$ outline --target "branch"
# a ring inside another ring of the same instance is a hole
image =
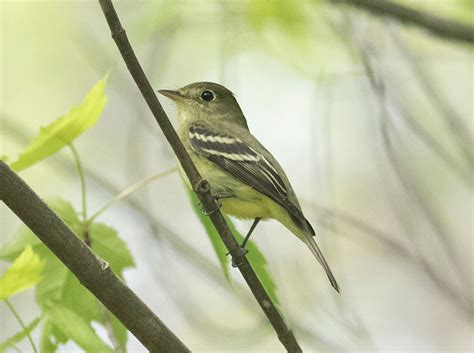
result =
[[[211,210],[216,209],[216,201],[211,193],[211,189],[208,182],[202,178],[191,160],[172,125],[158,100],[132,48],[116,12],[111,0],[98,0],[111,31],[112,36],[126,64],[128,69],[155,118],[178,159],[204,209]],[[253,294],[275,330],[279,339],[288,352],[302,352],[293,334],[289,329],[268,295],[246,257],[241,255],[242,249],[230,230],[221,212],[218,210],[210,214],[210,218],[230,254],[237,264],[239,269]]]
[[[434,15],[393,2],[389,0],[329,0],[333,3],[343,3],[357,7],[377,15],[393,18],[404,23],[411,24],[426,30],[442,38],[455,40],[468,43],[474,43],[474,27]]]
[[[27,184],[2,161],[0,161],[0,198],[74,274],[84,286],[106,306],[150,352],[191,352],[143,302],[137,297],[135,293],[118,278],[106,263],[95,256],[91,251],[39,197]]]

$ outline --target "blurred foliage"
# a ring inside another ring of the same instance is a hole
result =
[[[60,304],[54,304],[44,310],[44,314],[51,325],[47,325],[43,333],[44,340],[41,345],[41,352],[48,352],[56,345],[51,341],[51,337],[55,337],[60,342],[65,343],[70,339],[76,342],[86,352],[94,353],[97,352],[112,353],[115,351],[101,340],[87,320],[80,314],[81,307],[78,305],[76,306],[79,310],[74,311],[65,307]]]
[[[4,353],[9,348],[13,348],[35,329],[42,319],[38,317],[38,318],[34,319],[30,324],[26,325],[26,329],[21,331],[9,338],[4,341],[5,342],[0,343],[0,353]]]
[[[258,51],[268,53],[309,78],[318,78],[322,68],[328,71],[335,71],[343,63],[349,63],[350,56],[331,26],[331,10],[326,2],[321,0],[308,1],[290,0],[251,0],[239,1],[211,0],[206,2],[206,6],[199,6],[200,2],[190,0],[174,1],[164,0],[151,3],[152,11],[148,10],[133,22],[133,35],[138,36],[140,43],[148,41],[158,30],[164,37],[175,36],[177,42],[184,37],[189,51],[201,55],[202,48],[206,48],[208,59],[222,53],[213,51],[211,43],[215,42],[219,46],[225,46],[226,56],[247,51]],[[207,60],[200,64],[202,69],[207,65],[209,70],[217,63],[213,60]],[[176,33],[168,31],[172,28],[176,29]]]
[[[470,0],[454,0],[432,1],[424,1],[402,0],[395,1],[408,7],[428,12],[439,16],[446,17],[456,20],[460,20],[469,24],[474,24],[474,18],[473,14],[474,8],[474,1]]]
[[[309,78],[318,78],[323,68],[327,71],[332,71],[348,58],[346,49],[342,47],[337,35],[331,27],[331,17],[326,2],[317,0],[313,1],[283,0],[270,1],[262,0],[242,2],[242,16],[254,37],[251,43],[253,48],[259,50],[265,50],[283,62],[293,67],[303,75]]]
[[[296,39],[307,29],[309,17],[303,6],[301,6],[301,1],[295,0],[277,0],[273,1],[251,0],[243,1],[242,7],[243,6],[244,15],[247,19],[250,25],[260,32],[268,25],[276,24],[276,26],[281,27],[285,30],[294,34]]]

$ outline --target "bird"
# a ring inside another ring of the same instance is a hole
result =
[[[209,182],[212,194],[219,203],[222,212],[241,219],[254,219],[253,223],[242,245],[243,249],[260,220],[274,219],[283,225],[306,245],[323,268],[333,288],[340,293],[340,288],[323,254],[315,240],[315,231],[304,215],[296,195],[283,169],[273,156],[250,132],[246,119],[233,93],[222,85],[212,82],[195,82],[176,90],[164,89],[157,91],[176,103],[178,123],[177,133],[185,148],[202,177]]]

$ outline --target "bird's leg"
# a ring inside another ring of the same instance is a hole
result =
[[[244,250],[247,243],[250,238],[251,235],[258,224],[260,222],[261,218],[262,217],[256,217],[249,230],[241,246]]]
[[[248,253],[248,251],[245,247],[251,235],[261,219],[261,217],[256,217],[249,230],[245,238],[240,247],[239,252],[236,256],[236,257],[232,259],[232,266],[237,268],[240,264],[240,260]]]

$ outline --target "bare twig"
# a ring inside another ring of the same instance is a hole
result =
[[[426,30],[442,38],[454,40],[474,44],[474,29],[472,26],[437,16],[387,0],[329,0],[333,3],[338,4],[348,4],[360,8],[373,14],[392,18],[404,23],[410,24]]]
[[[432,78],[426,68],[415,58],[415,54],[412,50],[400,37],[396,32],[390,31],[391,36],[396,47],[403,56],[410,67],[413,75],[417,80],[425,92],[429,97],[431,102],[437,109],[451,133],[452,141],[457,145],[458,149],[465,160],[470,168],[474,164],[473,143],[471,133],[471,127],[460,117],[452,106],[441,93],[434,89],[435,86]],[[464,173],[467,177],[468,186],[472,186],[471,169]]]
[[[124,199],[134,192],[155,180],[175,172],[178,170],[174,167],[164,171],[147,177],[129,186],[124,190],[115,196],[97,211],[85,222],[89,224],[91,223],[101,214],[116,203]]]
[[[153,352],[189,352],[189,350],[143,302],[137,297],[135,293],[118,278],[106,263],[95,256],[91,251],[39,197],[29,186],[2,161],[0,161],[0,198],[40,239],[71,271],[85,287],[109,309],[146,348]]]
[[[172,148],[192,185],[195,192],[205,210],[214,210],[216,206],[216,201],[212,195],[209,183],[203,179],[192,162],[172,125],[157,98],[132,48],[115,10],[111,0],[98,0],[111,31],[114,40],[126,64],[128,69],[165,136]],[[290,352],[302,352],[293,334],[289,329],[268,295],[246,257],[242,255],[242,249],[227,225],[222,213],[218,210],[210,213],[210,218],[233,259],[237,261],[239,269],[259,304],[274,328],[283,346]]]

